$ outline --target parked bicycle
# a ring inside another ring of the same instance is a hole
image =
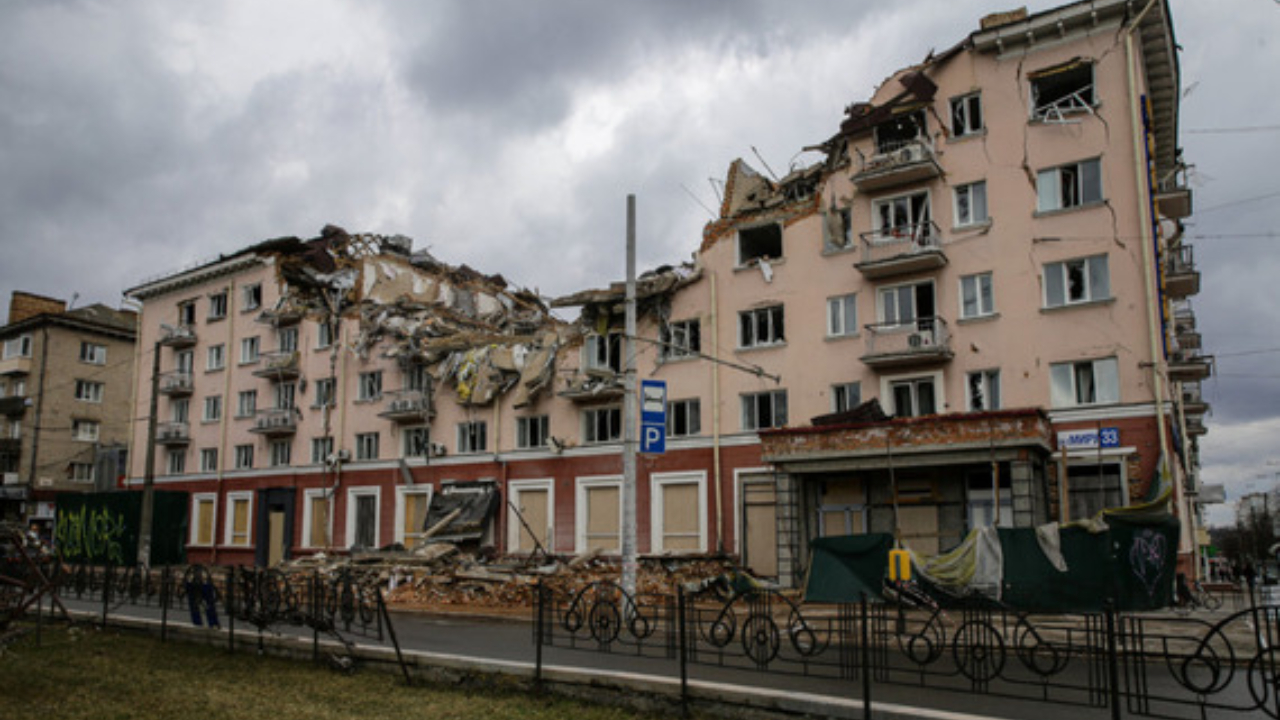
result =
[[[1194,610],[1202,610],[1213,611],[1219,609],[1222,605],[1222,598],[1205,589],[1201,582],[1197,580],[1189,583],[1184,574],[1178,573],[1177,580],[1174,608],[1179,611],[1188,612]]]

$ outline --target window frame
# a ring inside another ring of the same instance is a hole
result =
[[[785,304],[780,303],[739,311],[738,334],[738,350],[747,350],[783,346],[786,341]]]
[[[383,392],[383,370],[375,370],[360,373],[358,377],[357,390],[357,402],[374,402],[381,399]]]
[[[1036,172],[1036,215],[1050,214],[1094,207],[1105,204],[1106,198],[1100,155],[1042,169]],[[1064,175],[1067,171],[1075,173],[1070,184],[1064,182]],[[1096,188],[1086,187],[1086,180],[1096,180]],[[1073,197],[1064,196],[1069,186]]]
[[[1001,376],[999,368],[988,368],[966,372],[965,391],[966,395],[965,406],[968,412],[989,412],[1003,409],[1003,402]],[[984,407],[975,407],[974,382],[976,378],[980,384]]]
[[[555,481],[551,478],[511,480],[507,485],[509,498],[511,505],[506,509],[507,521],[507,543],[508,553],[519,555],[528,555],[534,552],[533,548],[526,550],[520,547],[521,531],[525,528],[516,514],[515,508],[521,508],[521,493],[545,491],[547,500],[547,517],[548,527],[540,529],[547,534],[536,539],[548,553],[555,553],[556,522],[555,503]]]
[[[616,543],[612,548],[600,550],[604,554],[616,554],[621,551],[622,521],[622,488],[623,478],[618,475],[607,475],[603,476],[584,476],[575,479],[575,554],[582,554],[590,545],[588,534],[590,523],[588,493],[589,489],[614,487],[618,490]]]
[[[857,292],[827,297],[826,310],[827,317],[826,330],[826,337],[830,339],[855,337],[859,334],[857,322]],[[840,329],[836,330],[839,324]]]
[[[226,365],[226,357],[225,344],[219,343],[208,347],[206,353],[206,372],[213,372],[225,369]]]
[[[481,454],[487,452],[487,421],[464,421],[456,424],[455,429],[456,452],[461,455]]]
[[[434,494],[434,488],[430,485],[420,485],[408,486],[398,485],[395,489],[394,542],[399,543],[408,549],[412,549],[417,546],[415,540],[421,540],[426,530],[420,530],[413,533],[406,532],[405,524],[407,519],[406,514],[408,507],[406,496],[426,496],[427,513]]]
[[[705,471],[656,472],[650,475],[651,520],[650,527],[650,554],[691,555],[705,554],[708,546],[707,476]],[[666,548],[666,541],[664,505],[664,495],[668,487],[695,485],[697,500],[697,547],[692,549]]]
[[[241,287],[241,312],[249,312],[261,308],[263,300],[263,292],[262,283],[258,283],[246,284]]]
[[[996,314],[994,299],[994,290],[993,273],[988,271],[966,275],[962,275],[959,279],[959,294],[960,320],[967,320],[991,317]],[[973,284],[973,302],[975,309],[972,314],[968,309],[967,290],[966,285],[969,281]],[[983,291],[984,280],[985,280],[986,300]]]
[[[95,343],[87,341],[81,341],[80,350],[80,362],[87,364],[102,366],[106,364],[108,348],[105,344]]]
[[[881,377],[882,389],[882,397],[886,398],[892,404],[885,410],[895,417],[920,417],[941,412],[944,404],[945,396],[945,389],[941,372],[928,373],[887,377]],[[910,413],[904,415],[899,411],[896,393],[897,389],[904,385],[911,385],[911,404]],[[921,413],[919,390],[919,386],[927,381],[931,386],[933,395],[932,400],[933,407],[931,413]]]
[[[584,408],[581,413],[582,433],[583,444],[594,445],[613,443],[621,441],[623,428],[622,407],[618,405],[607,405],[605,406]],[[605,423],[606,436],[602,438],[599,432],[601,428],[599,418],[603,415]]]
[[[241,339],[239,365],[250,365],[258,362],[261,356],[260,336],[249,336]]]
[[[589,371],[621,373],[623,357],[625,351],[621,332],[611,331],[603,334],[591,332],[586,335],[583,344],[582,367]]]
[[[859,380],[850,382],[838,383],[831,385],[831,408],[833,413],[847,412],[861,405],[861,384]],[[856,396],[856,401],[850,403],[849,398],[851,394]]]
[[[208,298],[209,304],[207,318],[208,322],[218,321],[226,318],[229,310],[229,300],[227,291],[224,290],[219,292],[209,294]]]
[[[953,204],[953,225],[958,229],[985,226],[991,221],[986,179],[954,185],[952,194]],[[963,217],[961,210],[962,206],[962,195],[967,196],[968,218]],[[980,204],[981,218],[975,211]],[[974,193],[977,188],[981,188],[981,193]]]
[[[521,416],[516,418],[516,448],[522,450],[541,449],[549,447],[550,431],[550,416],[546,414],[538,415]]]
[[[282,467],[289,467],[292,463],[292,440],[288,439],[276,439],[269,442],[269,467],[275,468]]]
[[[69,481],[73,483],[84,484],[93,484],[96,479],[96,468],[94,463],[88,462],[72,462],[70,465]]]
[[[1119,375],[1119,364],[1116,355],[1096,358],[1065,361],[1050,364],[1050,406],[1056,409],[1061,408],[1092,407],[1119,404],[1121,400],[1121,383]],[[1080,372],[1088,365],[1094,401],[1081,400],[1081,392],[1085,389],[1079,386]],[[1064,378],[1069,381],[1065,386],[1061,382]]]
[[[224,516],[224,523],[222,544],[227,547],[234,547],[243,548],[252,546],[254,525],[253,521],[254,501],[254,491],[233,491],[226,493],[227,505],[227,511]],[[243,540],[237,541],[237,534],[234,527],[235,521],[235,508],[238,503],[245,503],[246,509],[245,527],[243,533]]]
[[[218,493],[194,493],[191,497],[191,516],[192,520],[189,531],[188,546],[193,547],[213,547],[217,540],[217,529],[216,524],[218,497]],[[200,534],[202,511],[202,507],[206,505],[210,514],[209,535],[207,542],[201,542]]]
[[[374,461],[380,459],[380,432],[374,431],[372,432],[356,433],[354,438],[355,448],[355,460],[360,461]]]
[[[673,400],[669,400],[667,404],[667,415],[666,430],[668,438],[676,438],[695,437],[701,434],[701,407],[700,398],[694,397]],[[686,431],[679,432],[681,423]]]
[[[1056,108],[1058,116],[1062,116],[1090,112],[1100,104],[1097,88],[1097,76],[1095,62],[1086,60],[1078,60],[1046,68],[1028,73],[1028,81],[1029,119],[1033,122],[1051,122],[1049,109],[1050,105],[1041,104],[1039,96],[1041,91],[1037,86],[1038,81],[1065,72],[1076,70],[1072,65],[1076,63],[1086,67],[1089,73],[1089,77],[1086,87],[1090,96],[1083,105],[1073,102],[1069,103],[1063,108]],[[1077,95],[1078,91],[1063,96],[1052,104],[1056,105],[1072,95]]]
[[[72,419],[72,439],[78,442],[98,442],[101,435],[101,425],[99,421],[87,419]]]
[[[735,235],[735,268],[746,268],[758,263],[762,260],[772,263],[779,261],[785,257],[784,229],[779,222],[767,222],[740,228]],[[776,245],[778,253],[775,257],[770,255],[764,250],[772,249],[774,239],[770,238],[757,237],[748,241],[743,234],[755,235],[767,231],[777,234]],[[754,252],[748,253],[744,252],[744,241],[749,242],[753,247]],[[768,244],[769,248],[756,248],[757,244],[761,246]]]
[[[200,448],[200,471],[206,473],[218,471],[218,460],[219,450],[216,446],[211,448]]]
[[[205,396],[203,405],[202,416],[202,422],[208,423],[221,421],[223,417],[222,395],[213,395]]]
[[[1042,308],[1048,310],[1106,302],[1112,299],[1108,253],[1099,254],[1045,263],[1042,267],[1043,278],[1043,288]],[[1071,298],[1072,283],[1071,270],[1077,263],[1082,266],[1081,281],[1085,291],[1080,299]],[[1050,296],[1056,291],[1061,291],[1061,301],[1055,302],[1057,298]],[[1105,286],[1098,289],[1100,278]],[[1101,270],[1096,269],[1100,263]],[[1097,296],[1096,293],[1106,293]]]
[[[33,349],[33,335],[26,333],[5,340],[3,346],[3,359],[20,358],[31,358]]]
[[[325,527],[324,535],[328,537],[328,545],[317,545],[312,543],[312,538],[315,533],[315,520],[313,506],[314,500],[323,500],[327,505],[326,520],[332,522],[336,503],[332,489],[328,488],[310,488],[303,491],[303,516],[301,546],[308,549],[319,549],[331,547],[333,543],[333,537],[328,532],[329,528]]]
[[[238,444],[234,446],[234,462],[233,469],[238,470],[246,470],[253,469],[254,463],[254,446],[251,442],[246,444]]]
[[[981,97],[981,91],[975,91],[951,98],[949,102],[952,137],[957,138],[964,138],[977,136],[985,134],[986,129]],[[977,120],[973,123],[975,112]]]
[[[362,497],[374,497],[374,509],[373,528],[374,542],[368,549],[376,549],[381,546],[381,488],[378,484],[347,487],[344,545],[347,549],[355,547],[355,534],[357,530],[357,521],[358,499]]]
[[[77,379],[75,382],[74,396],[77,401],[95,404],[102,404],[105,390],[105,383],[88,380]]]
[[[789,423],[789,402],[786,389],[779,388],[765,391],[745,393],[740,394],[740,426],[744,432],[751,432],[763,429],[770,429],[784,427]],[[769,404],[769,414],[770,424],[764,425],[760,423],[761,407],[758,403],[766,400]],[[777,421],[781,415],[781,422]]]
[[[255,416],[257,412],[257,389],[239,391],[237,397],[237,418],[251,418]]]
[[[417,458],[431,458],[431,446],[432,442],[429,424],[405,426],[401,430],[401,440],[400,445],[401,457],[408,459]],[[422,442],[422,453],[412,452],[411,444],[415,444],[418,434],[425,432],[425,437]]]
[[[186,474],[186,448],[169,448],[166,453],[164,474],[167,476],[174,476]]]
[[[660,330],[660,359],[664,362],[669,362],[689,359],[699,357],[701,353],[701,332],[700,321],[697,317],[685,320],[668,322],[663,324]]]
[[[311,464],[316,465],[323,465],[327,463],[329,458],[334,452],[334,440],[332,436],[321,436],[317,437],[312,437],[310,446],[311,452]]]

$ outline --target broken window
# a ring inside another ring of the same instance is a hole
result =
[[[1110,299],[1108,260],[1106,254],[1046,264],[1044,272],[1045,298],[1045,308],[1052,308]]]
[[[1070,407],[1082,405],[1109,404],[1120,402],[1117,358],[1100,358],[1102,359],[1051,364],[1051,402],[1053,407]]]
[[[746,431],[786,426],[787,422],[787,397],[785,389],[758,393],[751,393],[742,395],[742,428]]]
[[[590,370],[607,371],[620,374],[622,366],[622,333],[608,333],[607,335],[591,334],[585,338],[585,355],[586,367]]]
[[[1101,183],[1100,158],[1092,159],[1040,171],[1037,177],[1037,212],[1047,212],[1084,206],[1102,202],[1103,198]]]
[[[971,411],[984,411],[997,410],[1001,408],[999,375],[999,370],[983,370],[974,372],[968,373],[968,406]]]
[[[376,432],[360,433],[355,435],[356,447],[356,460],[375,460],[379,457],[380,449],[380,434]]]
[[[242,288],[242,311],[250,311],[258,309],[262,304],[262,287],[260,283],[247,285]]]
[[[878,200],[873,205],[877,234],[876,240],[880,242],[893,242],[903,240],[909,240],[921,246],[927,246],[934,235],[929,194],[925,190],[907,195]]]
[[[1119,507],[1127,504],[1121,465],[1117,463],[1102,463],[1087,465],[1069,465],[1067,469],[1070,515],[1071,521],[1092,518],[1104,509]]]
[[[1001,471],[999,477],[999,508],[997,524],[997,510],[991,470],[986,469],[969,473],[966,479],[967,489],[969,529],[993,526],[1008,528],[1014,527],[1010,472]]]
[[[74,439],[79,441],[92,442],[96,442],[99,438],[100,425],[97,421],[87,420],[73,420],[72,433]]]
[[[850,248],[853,244],[852,209],[848,207],[836,208],[833,203],[831,208],[824,214],[824,245],[827,250],[836,250]]]
[[[105,386],[104,383],[81,380],[75,380],[75,398],[81,401],[93,403],[101,403]]]
[[[700,399],[695,398],[691,399],[669,401],[667,415],[667,434],[671,437],[682,437],[700,434]]]
[[[107,346],[89,342],[82,342],[80,349],[80,361],[88,364],[103,365],[106,363],[107,351]]]
[[[178,322],[179,326],[191,326],[195,324],[196,314],[196,308],[195,301],[186,301],[178,304]]]
[[[737,265],[742,266],[761,259],[769,260],[781,258],[783,254],[782,229],[780,225],[773,223],[755,227],[740,229],[738,235],[738,254]]]
[[[897,381],[890,383],[890,388],[894,404],[894,416],[899,417],[918,417],[937,413],[934,380],[931,376]]]
[[[357,399],[361,401],[368,401],[375,400],[381,397],[382,393],[382,371],[361,372],[359,376],[358,393]]]
[[[402,445],[403,456],[407,458],[425,458],[430,456],[430,438],[429,427],[425,426],[407,427],[402,432]]]
[[[923,108],[901,113],[892,119],[875,127],[876,154],[888,154],[907,146],[918,142],[927,136],[925,114]]]
[[[778,305],[740,312],[740,323],[739,348],[752,348],[779,344],[785,341],[785,334],[783,306]]]
[[[951,104],[952,131],[954,137],[961,137],[978,134],[984,129],[983,122],[980,93],[974,93],[952,99]]]
[[[961,295],[961,318],[966,319],[990,316],[994,313],[992,274],[988,273],[973,274],[960,277]]]
[[[1092,63],[1079,60],[1074,60],[1065,64],[1030,74],[1032,110],[1032,119],[1047,122],[1062,121],[1065,115],[1089,110],[1096,105]]]
[[[669,323],[663,326],[660,333],[662,359],[669,360],[696,356],[701,353],[700,338],[700,324],[697,319]]]
[[[472,453],[480,453],[485,451],[487,446],[487,430],[486,423],[482,421],[461,422],[457,426],[457,452],[461,454]]]
[[[878,289],[879,311],[879,319],[885,326],[902,325],[932,319],[935,314],[935,296],[933,282],[922,282]],[[922,329],[928,323],[920,322]]]
[[[518,417],[516,423],[517,447],[521,449],[529,449],[546,447],[549,436],[549,416],[545,415],[526,417]]]
[[[857,334],[856,294],[848,294],[836,297],[829,298],[827,304],[827,337],[840,337],[853,336]]]
[[[250,444],[235,445],[235,469],[249,469],[253,467],[254,457],[254,446]]]
[[[988,221],[987,196],[985,180],[957,186],[954,191],[955,207],[955,225],[964,226],[980,224]]]
[[[859,381],[832,385],[832,412],[839,413],[852,410],[861,404],[860,387]]]
[[[620,407],[593,408],[583,411],[583,433],[584,441],[588,443],[601,443],[621,440],[621,411]]]

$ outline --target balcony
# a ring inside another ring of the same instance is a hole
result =
[[[1188,245],[1180,245],[1175,247],[1167,248],[1165,253],[1164,274],[1165,291],[1170,296],[1176,298],[1183,298],[1200,293],[1200,273],[1195,269],[1192,247]]]
[[[861,234],[862,244],[862,257],[854,265],[866,279],[879,279],[941,268],[947,264],[947,258],[942,249],[941,233],[937,225],[931,221],[922,223],[885,228]]]
[[[8,455],[16,459],[21,454],[21,440],[16,438],[0,438],[0,454]]]
[[[1186,421],[1187,434],[1191,437],[1197,438],[1207,434],[1207,429],[1202,419],[1198,417],[1194,418],[1188,417]]]
[[[950,346],[949,332],[944,319],[937,317],[917,319],[904,324],[886,323],[868,325],[867,352],[860,359],[869,367],[883,369],[930,365],[948,362],[955,356]]]
[[[406,389],[387,394],[385,407],[378,415],[394,422],[425,422],[430,421],[434,414],[431,405],[430,398],[427,393],[421,390]]]
[[[190,396],[194,390],[194,383],[192,374],[188,372],[174,371],[161,374],[159,380],[159,392],[170,397],[181,397]]]
[[[302,309],[291,306],[285,306],[269,310],[265,310],[257,316],[256,321],[277,328],[290,326],[298,324],[302,319],[304,314]]]
[[[1203,416],[1208,410],[1208,403],[1203,399],[1201,383],[1197,382],[1182,383],[1181,401],[1184,413],[1189,416]]]
[[[1168,376],[1171,381],[1182,382],[1192,382],[1206,379],[1211,375],[1212,367],[1212,356],[1202,356],[1197,350],[1180,349],[1170,353],[1168,361]]]
[[[12,396],[8,397],[0,398],[0,415],[6,416],[12,418],[21,417],[25,412],[27,405],[27,398],[22,396]]]
[[[17,375],[30,375],[32,366],[32,357],[16,356],[0,360],[0,376]]]
[[[869,158],[860,155],[860,168],[851,179],[860,192],[871,192],[931,179],[941,175],[941,169],[936,160],[935,152],[930,142],[919,138],[891,143],[886,143],[878,147],[876,153]]]
[[[162,325],[159,343],[164,346],[176,349],[183,349],[195,346],[197,338],[194,326],[190,325],[180,325],[176,326]]]
[[[255,417],[254,427],[250,431],[270,438],[290,436],[296,434],[297,424],[297,414],[294,408],[287,408],[283,409],[273,408],[258,411]]]
[[[157,444],[165,446],[184,446],[190,443],[190,431],[189,424],[185,422],[172,421],[158,424],[156,432],[156,440]]]
[[[1162,183],[1156,194],[1155,199],[1160,215],[1170,219],[1179,220],[1189,217],[1192,212],[1192,194],[1189,188],[1174,179],[1173,182]]]
[[[300,362],[299,353],[295,351],[289,352],[278,351],[261,354],[262,364],[252,372],[255,376],[277,381],[287,381],[297,379],[300,374]]]

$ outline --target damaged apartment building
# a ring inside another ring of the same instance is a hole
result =
[[[988,16],[961,42],[889,77],[869,99],[852,104],[833,135],[809,149],[818,160],[777,179],[731,162],[718,219],[708,224],[692,264],[660,268],[638,279],[637,374],[668,382],[667,452],[641,456],[636,477],[638,546],[641,554],[726,553],[759,575],[793,586],[804,576],[807,541],[820,536],[894,531],[908,548],[927,554],[949,549],[977,525],[1029,526],[1089,518],[1100,510],[1153,500],[1167,501],[1184,523],[1180,558],[1193,564],[1198,437],[1205,432],[1199,382],[1210,373],[1189,303],[1200,282],[1180,229],[1191,205],[1178,145],[1178,63],[1168,3],[1094,0],[1031,15],[1024,10]],[[272,564],[285,557],[444,538],[479,543],[503,554],[617,552],[621,545],[624,286],[618,284],[544,301],[497,278],[442,263],[401,237],[352,235],[330,226],[315,240],[278,239],[129,290],[143,304],[140,351],[162,353],[156,471],[161,486],[191,492],[189,556],[193,561]],[[145,423],[134,429],[133,482],[145,476]],[[139,377],[135,416],[147,415],[151,379]],[[575,322],[557,320],[552,308],[579,310]]]

